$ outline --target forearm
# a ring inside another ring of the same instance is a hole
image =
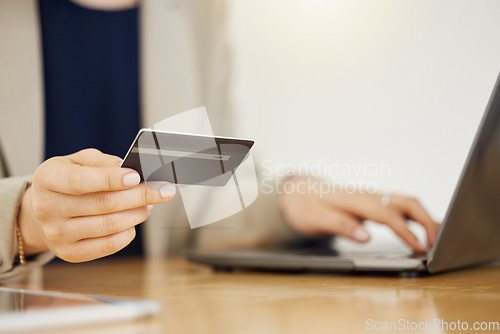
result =
[[[32,267],[41,265],[51,260],[53,256],[49,252],[33,258],[30,258],[27,266],[16,266],[16,259],[18,255],[18,245],[16,233],[16,227],[18,220],[18,214],[26,188],[31,179],[31,176],[26,176],[22,177],[0,178],[0,270],[0,280],[5,279],[14,275],[19,274]]]

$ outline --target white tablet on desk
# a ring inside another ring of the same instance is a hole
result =
[[[161,305],[154,301],[91,296],[77,294],[54,292],[13,289],[0,287],[0,332],[25,331],[67,326],[75,326],[137,319],[154,315],[160,313]]]

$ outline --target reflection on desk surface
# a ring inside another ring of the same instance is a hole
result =
[[[337,275],[309,275],[247,272],[215,273],[208,267],[192,264],[181,258],[154,260],[110,259],[78,264],[57,263],[47,266],[39,279],[31,284],[10,284],[11,287],[37,288],[87,294],[99,294],[153,299],[163,302],[163,310],[161,316],[125,325],[107,326],[102,329],[103,333],[115,332],[199,333],[398,333],[397,328],[393,331],[377,331],[375,327],[393,324],[409,326],[438,320],[448,323],[449,329],[438,327],[428,327],[423,330],[407,330],[408,333],[457,333],[450,328],[459,321],[470,326],[477,322],[500,323],[500,267],[484,267],[419,278],[413,278]],[[71,333],[100,332],[97,328],[87,329],[76,329]],[[497,328],[476,333],[500,332]]]

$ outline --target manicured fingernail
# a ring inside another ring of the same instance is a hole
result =
[[[124,186],[131,187],[129,186],[134,186],[140,183],[140,178],[139,174],[135,173],[127,173],[123,178],[123,182]]]
[[[153,208],[153,205],[147,205],[149,211],[151,212]]]
[[[165,198],[166,199],[171,198],[175,195],[176,191],[176,189],[174,185],[170,184],[167,184],[160,187],[160,191],[161,197]]]
[[[363,242],[368,240],[370,236],[368,232],[364,229],[360,227],[359,227],[354,231],[353,236],[356,240],[361,241]]]

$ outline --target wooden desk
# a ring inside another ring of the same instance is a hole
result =
[[[151,319],[89,329],[74,329],[72,333],[89,332],[122,333],[324,333],[441,333],[440,327],[421,331],[379,331],[367,329],[369,319],[378,322],[400,321],[421,322],[426,320],[442,319],[448,322],[467,321],[471,327],[474,322],[500,322],[500,267],[479,268],[421,278],[375,277],[335,275],[310,275],[243,272],[229,273],[213,273],[209,267],[192,264],[182,259],[157,260],[123,259],[110,259],[81,264],[57,263],[44,268],[43,277],[34,287],[43,289],[82,293],[137,297],[160,300],[164,307],[161,315]],[[499,329],[476,332],[479,333],[500,333]],[[459,332],[450,330],[442,332],[455,333]]]

